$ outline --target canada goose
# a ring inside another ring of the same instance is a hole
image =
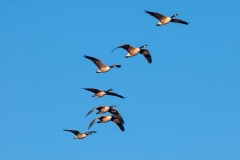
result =
[[[114,109],[117,107],[115,105],[111,106],[98,106],[94,108],[87,113],[86,117],[94,111],[97,110],[99,111],[95,114],[100,114],[104,113],[109,112],[115,115],[120,119],[123,124],[125,123],[121,115],[117,109]]]
[[[109,66],[106,65],[99,59],[85,55],[84,56],[84,57],[90,60],[95,63],[95,65],[100,69],[95,72],[98,73],[104,73],[108,71],[112,68],[116,68],[115,67],[119,68],[122,66],[117,64]]]
[[[95,93],[96,94],[91,97],[98,97],[99,98],[104,96],[105,95],[109,95],[116,96],[122,98],[126,98],[114,92],[110,92],[113,90],[111,89],[107,90],[107,91],[95,89],[96,88],[81,88],[91,92]]]
[[[64,129],[63,131],[66,131],[71,132],[77,136],[73,138],[76,139],[83,139],[87,136],[93,134],[91,133],[95,133],[98,131],[91,131],[84,133],[82,133],[77,130],[68,130]]]
[[[114,105],[112,106],[98,106],[94,108],[87,113],[86,117],[94,111],[97,110],[99,111],[95,114],[100,114],[108,112],[112,113],[110,112],[112,111],[113,112],[117,112],[113,110],[116,110],[113,108],[117,107]]]
[[[106,123],[110,121],[112,121],[116,123],[123,133],[125,130],[123,124],[121,121],[118,117],[118,116],[113,115],[111,116],[100,116],[94,119],[90,124],[88,128],[89,130],[91,126],[99,119],[101,121],[96,122],[99,123]]]
[[[173,18],[174,17],[178,16],[178,14],[174,14],[174,15],[170,17],[166,16],[163,15],[155,12],[152,12],[145,10],[145,12],[158,19],[160,21],[155,25],[160,26],[165,25],[169,23],[170,22],[181,23],[186,25],[190,24],[189,23],[182,20]]]
[[[115,48],[111,51],[112,53],[115,49],[120,48],[122,48],[126,50],[127,52],[128,50],[128,54],[124,57],[127,58],[137,55],[139,53],[143,55],[147,60],[149,63],[152,63],[152,60],[151,55],[149,51],[150,50],[144,49],[141,48],[146,48],[147,46],[146,44],[138,48],[132,46],[128,44],[124,44]]]

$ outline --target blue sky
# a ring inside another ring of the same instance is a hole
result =
[[[182,160],[227,160],[235,160],[240,159],[240,117],[240,63],[240,47],[239,43],[240,31],[240,23],[238,19],[240,2],[236,0],[188,1],[142,1],[78,1],[13,1],[1,0],[0,5],[0,99],[0,159],[25,160],[57,159],[62,160],[75,158],[82,159],[136,159],[143,160],[147,159]],[[95,124],[91,129],[99,132],[82,140],[73,140],[74,134],[61,131],[65,129],[76,129],[83,132],[87,131],[88,125],[97,116],[93,114],[85,118],[88,111],[98,105],[113,105],[115,104],[125,120],[125,132],[121,132],[117,126],[111,122],[104,124]],[[126,51],[120,48],[111,53],[111,49],[126,43],[137,47],[147,44],[153,59],[153,63],[149,65],[142,55],[126,59]],[[145,9],[168,15],[179,14],[178,18],[191,22],[189,26],[174,23],[164,26],[156,27],[157,20],[144,12]],[[121,64],[123,68],[116,68],[105,74],[95,74],[97,69],[93,63],[83,57],[84,54],[102,59],[107,64]],[[108,96],[99,99],[91,97],[92,93],[80,89],[87,87],[106,89],[113,88],[115,92],[127,97],[126,99]]]

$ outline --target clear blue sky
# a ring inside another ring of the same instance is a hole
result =
[[[173,0],[169,1],[150,0],[129,1],[125,0],[120,2],[103,0],[87,1],[80,0],[64,1],[60,0],[42,1],[18,1],[0,0],[0,7],[0,153],[0,160],[30,160],[103,159],[108,160],[112,159],[165,160],[240,160],[240,154],[240,53],[240,31],[239,10],[240,2],[236,0],[188,1]],[[87,131],[88,125],[97,116],[93,114],[85,118],[88,111],[97,105],[113,105],[115,104],[125,119],[125,132],[121,132],[117,126],[111,122],[104,124],[95,124],[91,129],[99,132],[82,140],[73,140],[74,134],[61,131],[65,129],[76,129],[83,132]],[[126,50],[119,49],[111,53],[112,48],[127,43],[138,46],[147,44],[154,62],[149,65],[142,55],[126,59]],[[155,26],[158,20],[143,12],[145,9],[168,15],[179,14],[178,18],[191,22],[189,26],[173,23],[160,27]],[[97,69],[93,63],[83,57],[84,54],[102,59],[107,64],[121,64],[122,68],[113,69],[105,74],[95,74]],[[126,99],[108,96],[99,99],[91,97],[92,93],[82,90],[85,86],[103,89],[113,88],[115,92],[122,94]]]

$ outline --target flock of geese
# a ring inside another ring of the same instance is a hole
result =
[[[112,114],[113,115],[104,116],[100,116],[94,119],[89,125],[88,130],[90,129],[93,124],[97,121],[99,121],[96,123],[106,123],[110,121],[112,121],[116,123],[122,132],[124,132],[125,131],[124,124],[125,123],[121,115],[118,110],[117,110],[115,105],[111,106],[98,106],[92,109],[87,113],[86,117],[90,114],[96,110],[98,110],[99,111],[95,114],[102,114],[108,112]],[[147,45],[146,44],[140,47],[134,47],[128,44],[124,44],[113,49],[112,52],[116,49],[119,48],[125,49],[128,52],[125,58],[127,58],[141,54],[145,57],[148,62],[148,63],[152,63],[152,58],[150,53],[148,49],[146,49]],[[162,14],[154,12],[151,12],[146,10],[145,12],[158,19],[159,21],[156,25],[156,26],[160,26],[165,25],[171,22],[184,24],[188,26],[189,23],[179,19],[173,18],[179,15],[175,13],[172,17],[162,15]],[[118,64],[110,65],[111,66],[106,65],[99,59],[90,56],[84,55],[84,57],[92,61],[98,68],[99,69],[95,72],[98,73],[103,73],[107,72],[112,68],[119,68],[122,66]],[[95,97],[100,98],[106,95],[115,96],[121,98],[126,98],[121,95],[114,92],[113,93],[111,88],[107,90],[101,90],[93,88],[81,88],[83,89],[94,93],[95,94],[91,97]],[[82,139],[92,134],[98,132],[96,131],[90,131],[83,133],[82,133],[77,130],[68,130],[64,129],[64,131],[72,132],[75,136],[74,139]]]

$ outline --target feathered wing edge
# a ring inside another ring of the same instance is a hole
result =
[[[88,128],[88,131],[94,123],[100,118],[98,117],[94,119],[90,124]]]
[[[94,111],[100,106],[98,106],[94,108],[88,112],[85,118]]]
[[[80,133],[82,133],[77,130],[69,130],[63,129],[63,131],[66,131],[71,132],[76,135]]]
[[[126,98],[124,97],[123,96],[118,94],[114,92],[109,91],[105,93],[108,95],[116,96],[122,98]]]
[[[171,22],[179,23],[187,25],[190,24],[188,22],[178,19],[173,18],[172,17]]]

